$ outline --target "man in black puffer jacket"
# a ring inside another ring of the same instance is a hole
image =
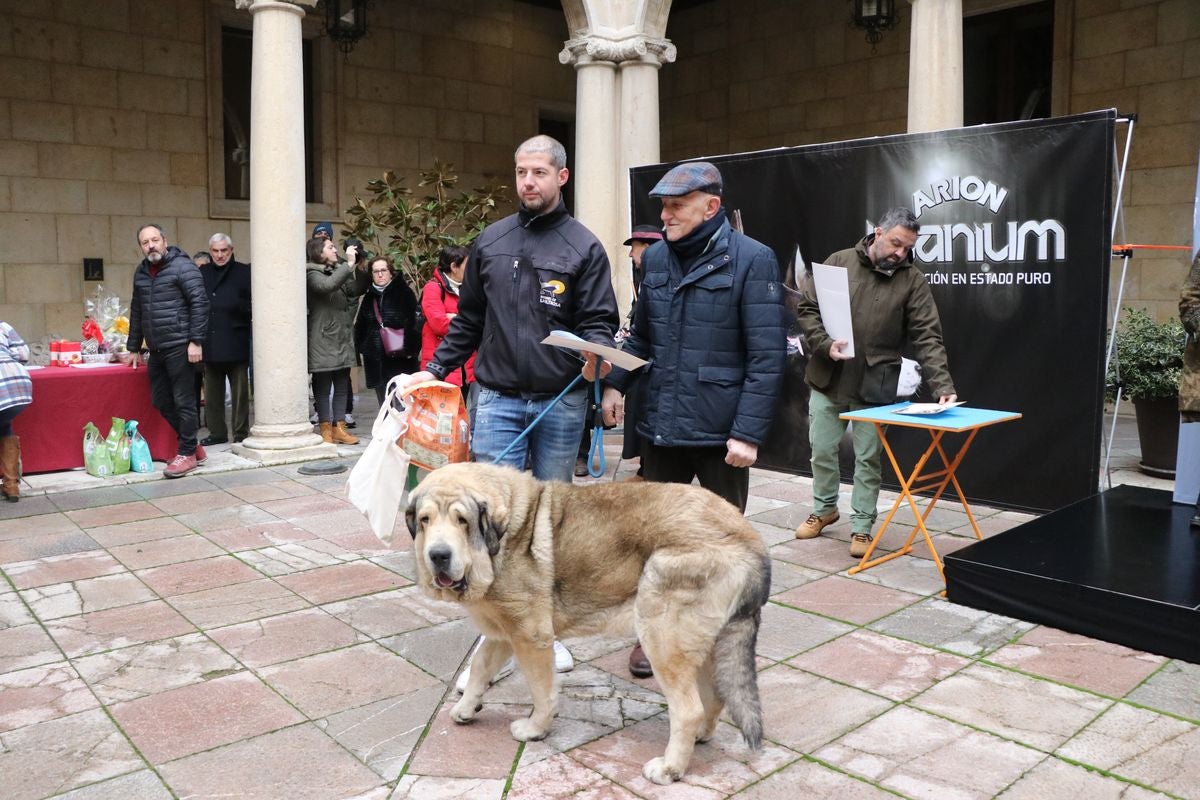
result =
[[[135,270],[131,303],[128,349],[135,357],[129,361],[135,369],[138,362],[136,355],[144,344],[149,351],[149,373],[153,403],[176,432],[179,439],[178,454],[163,471],[169,479],[186,475],[206,460],[206,455],[197,442],[198,421],[195,403],[195,371],[202,360],[209,319],[209,306],[202,274],[186,254],[168,243],[161,227],[154,223],[138,228],[137,239],[145,257]]]

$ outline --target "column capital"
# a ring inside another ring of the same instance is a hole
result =
[[[248,10],[252,13],[268,8],[292,7],[286,10],[296,11],[303,14],[306,9],[315,9],[317,0],[235,0],[235,9],[240,10]]]
[[[603,61],[613,65],[636,61],[659,67],[664,63],[675,62],[677,50],[671,40],[641,35],[616,39],[595,35],[586,35],[566,41],[558,56],[561,64],[578,67]]]

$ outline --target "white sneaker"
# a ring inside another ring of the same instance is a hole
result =
[[[489,686],[510,675],[515,670],[515,662],[511,657],[504,664],[490,682]],[[460,674],[455,684],[455,691],[460,694],[464,693],[470,677],[470,673],[471,665],[468,665]]]
[[[568,672],[574,669],[575,663],[573,656],[561,642],[555,640],[553,645],[554,653],[554,663],[556,672]]]

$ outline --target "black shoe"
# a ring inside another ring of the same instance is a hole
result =
[[[1197,513],[1191,518],[1190,525],[1193,528],[1200,528],[1200,513]]]
[[[577,458],[574,467],[574,477],[585,477],[589,475],[589,468],[587,460],[583,458]]]
[[[228,442],[228,438],[209,436],[201,440],[200,444],[206,447],[220,444],[224,444]]]

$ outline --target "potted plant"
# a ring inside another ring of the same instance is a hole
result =
[[[1166,322],[1158,323],[1143,310],[1128,308],[1117,329],[1116,357],[1109,374],[1110,397],[1118,384],[1122,387],[1122,396],[1134,403],[1142,460],[1140,466],[1143,472],[1162,477],[1174,477],[1179,426],[1178,390],[1186,334],[1179,320],[1173,317]]]

